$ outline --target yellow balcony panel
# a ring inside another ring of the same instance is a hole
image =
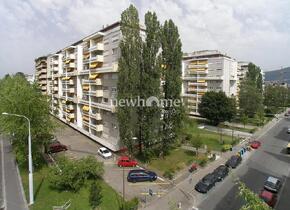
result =
[[[65,64],[69,64],[71,60],[69,59],[65,61]]]
[[[84,116],[81,118],[85,121],[89,122],[89,117],[85,116]]]
[[[68,80],[72,77],[63,77],[62,80]]]
[[[88,91],[89,90],[89,86],[85,85],[84,87],[83,85],[83,90]]]
[[[203,80],[197,80],[198,83],[205,83],[207,81]]]
[[[62,100],[62,104],[66,104],[66,100]]]
[[[82,110],[88,112],[89,110],[89,106],[84,106],[83,105]]]
[[[98,76],[98,74],[91,74],[89,77],[90,80],[95,80]]]
[[[73,114],[69,114],[66,116],[70,119],[74,119],[75,117],[75,115]]]

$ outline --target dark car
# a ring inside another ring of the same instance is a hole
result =
[[[224,165],[220,165],[219,167],[215,169],[213,173],[215,174],[218,180],[218,181],[222,181],[228,174],[229,173],[229,169],[228,167]]]
[[[55,153],[68,150],[67,146],[60,143],[61,142],[56,141],[55,142],[49,145],[47,149],[47,153]]]
[[[266,190],[262,190],[259,195],[260,198],[264,201],[271,207],[273,208],[275,205],[277,201],[277,195],[273,193]]]
[[[215,185],[216,182],[218,182],[218,176],[215,175],[217,174],[211,173],[209,174],[208,174],[202,178],[202,182]]]
[[[151,171],[144,170],[140,169],[141,170],[130,170],[127,177],[127,181],[129,182],[133,182],[133,183],[137,182],[148,181],[155,181],[157,178],[157,174],[155,172]]]
[[[206,183],[201,180],[201,181],[198,182],[195,186],[195,190],[201,193],[207,193],[214,185],[214,183],[210,183],[206,182]]]
[[[233,155],[226,163],[225,165],[228,167],[235,168],[241,163],[242,159],[241,157],[237,155]]]
[[[265,182],[264,184],[264,188],[269,191],[276,193],[278,193],[280,189],[282,184],[281,185],[281,181],[277,178],[270,176],[269,176]]]

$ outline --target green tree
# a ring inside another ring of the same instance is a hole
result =
[[[259,110],[258,110],[257,114],[256,112],[258,123],[258,125],[263,125],[265,121],[265,116],[264,111],[265,110],[261,109]]]
[[[224,92],[218,92],[208,91],[210,92],[206,92],[202,97],[200,105],[199,103],[198,111],[201,115],[202,116],[208,119],[212,124],[217,125],[222,122],[227,121],[231,121],[235,115],[236,111],[235,100],[232,98],[227,97]]]
[[[246,124],[247,124],[249,119],[247,115],[243,113],[242,112],[240,119],[244,126],[245,129]]]
[[[25,74],[22,72],[18,72],[14,75],[17,76],[25,78]]]
[[[248,188],[246,187],[244,183],[240,182],[239,183],[239,196],[242,197],[245,202],[245,203],[241,208],[240,210],[271,210],[271,208],[262,200],[253,192]]]
[[[89,202],[91,207],[92,207],[93,210],[97,207],[102,203],[102,188],[100,184],[95,182],[93,182],[90,188]]]
[[[249,62],[248,69],[248,70],[246,74],[246,80],[252,81],[255,87],[261,92],[263,91],[262,84],[263,86],[263,80],[262,73],[260,67],[255,65],[256,64],[250,63]]]
[[[203,143],[200,137],[199,133],[195,134],[197,135],[191,136],[191,142],[190,140],[192,147],[194,147],[196,149],[196,153],[198,156],[198,150],[202,147]]]
[[[140,80],[139,93],[140,97],[146,100],[147,99],[153,96],[159,99],[160,97],[160,60],[157,55],[160,48],[160,25],[158,21],[155,13],[147,12],[145,15],[145,25],[146,29],[145,34],[146,37],[143,43],[142,52],[142,63],[140,75]],[[159,139],[158,134],[158,129],[160,126],[160,109],[158,105],[152,103],[152,106],[138,107],[139,129],[139,138],[144,146],[144,150],[143,152],[146,157],[150,156],[153,144]]]
[[[48,143],[54,130],[55,126],[49,113],[49,105],[45,96],[41,95],[36,85],[29,84],[23,76],[10,76],[0,80],[0,113],[5,112],[16,114],[23,115],[29,118],[31,123],[32,149],[32,154],[34,167],[40,166],[43,162],[42,154],[44,146]],[[16,158],[20,164],[27,163],[28,151],[28,124],[25,119],[17,117],[0,115],[0,131],[9,135],[13,134],[13,148],[16,154]]]
[[[164,80],[163,91],[164,98],[167,102],[170,101],[175,102],[181,102],[180,94],[181,90],[181,67],[182,55],[181,46],[182,46],[177,26],[176,26],[172,20],[166,21],[165,22],[161,30],[162,62],[163,71],[162,72],[162,80]],[[183,112],[183,108],[181,104],[173,104],[167,103],[163,105],[162,133],[161,138],[162,138],[161,145],[161,149],[163,156],[167,153],[171,145],[175,140],[182,121]]]
[[[239,106],[240,110],[244,113],[249,117],[253,117],[258,110],[262,109],[263,105],[263,100],[262,93],[256,86],[254,82],[247,79],[243,81],[242,82],[240,86],[239,99]]]
[[[287,88],[280,86],[267,85],[265,88],[264,93],[264,105],[268,107],[271,110],[275,112],[275,111],[280,107],[286,106],[288,99],[289,92],[288,88]]]
[[[139,20],[138,13],[137,9],[132,5],[130,5],[129,8],[124,11],[121,16],[121,21],[120,25],[122,34],[122,39],[120,43],[120,47],[121,55],[119,59],[118,68],[119,73],[118,76],[118,96],[117,94],[118,101],[125,100],[129,101],[137,98],[139,94],[140,70],[142,58],[142,42],[140,34]],[[124,103],[122,107],[119,103],[117,110],[117,114],[119,125],[120,139],[123,145],[127,147],[129,152],[132,153],[135,142],[133,140],[136,135],[138,131],[136,125],[138,125],[137,107],[132,106],[128,106]],[[140,146],[142,139],[138,138]]]

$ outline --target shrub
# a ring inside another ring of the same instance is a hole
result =
[[[206,157],[202,157],[198,159],[200,160],[199,164],[202,168],[203,167],[207,164],[208,160],[208,158]]]
[[[232,150],[232,145],[230,144],[226,144],[222,146],[222,151],[224,152]]]
[[[169,179],[172,180],[174,176],[174,170],[173,169],[169,169],[165,171],[163,175],[164,177]]]
[[[53,188],[57,189],[61,191],[63,190],[78,191],[84,184],[85,180],[90,179],[94,179],[99,178],[104,174],[103,164],[98,162],[95,158],[91,157],[84,158],[79,160],[75,161],[70,160],[65,157],[61,157],[58,161],[58,165],[51,166],[48,176],[48,180]]]
[[[123,205],[120,206],[119,210],[137,210],[138,208],[139,200],[137,198],[133,198],[133,199],[129,201],[125,201],[124,200]]]
[[[101,185],[95,182],[93,182],[90,188],[89,202],[91,207],[94,209],[102,203],[102,196],[101,191],[102,193],[102,189]]]

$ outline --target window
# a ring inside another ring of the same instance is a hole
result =
[[[112,78],[113,80],[117,80],[118,78],[117,74],[112,74]]]
[[[108,86],[103,86],[103,90],[108,90]]]
[[[108,98],[103,98],[103,102],[106,103],[108,103]]]
[[[117,92],[117,88],[116,87],[112,87],[111,90],[112,94],[115,94]]]
[[[118,48],[113,48],[112,50],[112,54],[115,55],[117,55],[118,51]]]

